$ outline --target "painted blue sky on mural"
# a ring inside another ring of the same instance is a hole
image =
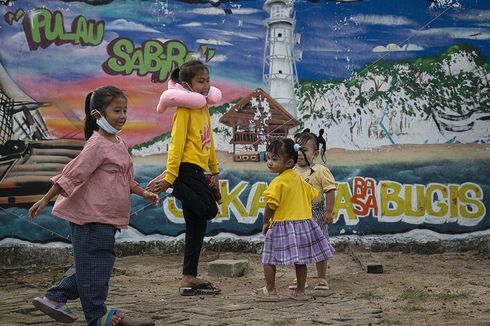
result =
[[[296,31],[302,35],[299,49],[303,51],[302,61],[298,63],[299,79],[343,79],[377,60],[395,60],[412,59],[422,56],[439,54],[452,44],[471,44],[477,46],[485,56],[490,56],[490,2],[481,0],[439,0],[439,4],[425,0],[398,1],[388,0],[368,0],[352,2],[318,1],[295,0],[296,20]],[[106,5],[92,6],[79,2],[48,1],[41,4],[52,10],[60,10],[66,19],[65,26],[82,11],[85,17],[106,21],[104,43],[99,46],[100,51],[91,50],[90,55],[81,48],[74,51],[73,56],[67,57],[65,51],[57,51],[53,47],[37,51],[49,51],[52,57],[41,58],[28,50],[21,24],[9,26],[2,22],[0,36],[18,48],[21,55],[13,56],[4,50],[0,51],[0,58],[7,67],[15,67],[16,71],[36,71],[33,65],[39,66],[39,60],[55,60],[60,63],[71,62],[78,57],[85,57],[76,65],[69,65],[70,78],[83,78],[100,72],[101,63],[107,58],[106,45],[117,36],[130,38],[137,44],[149,39],[167,40],[176,39],[183,41],[191,51],[196,51],[200,44],[207,44],[217,49],[216,55],[209,64],[213,67],[215,78],[228,80],[239,77],[241,85],[260,86],[262,78],[262,67],[266,28],[264,24],[267,14],[262,8],[264,1],[239,1],[227,2],[214,6],[209,3],[190,3],[186,1],[169,0],[165,1],[114,1]],[[3,7],[2,12],[19,8],[38,8],[40,1],[15,1],[13,7]],[[67,76],[66,71],[56,73]]]

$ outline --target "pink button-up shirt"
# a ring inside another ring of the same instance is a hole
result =
[[[89,138],[80,154],[66,165],[61,173],[51,179],[53,183],[58,184],[62,189],[54,205],[52,214],[79,225],[95,222],[100,223],[111,224],[118,228],[128,228],[130,213],[130,197],[131,189],[139,184],[134,179],[133,164],[126,143],[119,138],[119,143],[114,143],[100,135],[97,131]]]

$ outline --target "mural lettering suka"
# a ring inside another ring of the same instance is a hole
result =
[[[454,184],[446,185],[438,183],[431,183],[427,185],[413,184],[402,184],[397,182],[384,180],[377,183],[373,178],[354,177],[351,188],[347,182],[339,182],[334,210],[334,224],[342,217],[346,225],[357,225],[361,219],[371,216],[381,222],[388,223],[401,221],[411,224],[437,224],[455,222],[463,226],[473,226],[477,224],[484,218],[486,211],[483,201],[484,195],[481,187],[477,183],[468,182],[458,185]],[[249,184],[246,180],[240,182],[230,190],[229,180],[222,180],[220,184],[223,202],[221,206],[221,211],[214,221],[219,222],[230,220],[232,211],[238,223],[254,224],[264,210],[265,206],[262,196],[263,191],[268,187],[266,182],[257,182],[252,184],[245,204],[240,197]],[[176,204],[175,197],[167,197],[163,204],[166,217],[174,223],[183,224],[184,222],[182,210]]]

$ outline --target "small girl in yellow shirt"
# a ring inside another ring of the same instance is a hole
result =
[[[312,200],[318,196],[318,191],[306,182],[293,168],[297,162],[299,146],[290,139],[286,138],[274,140],[267,148],[267,166],[273,172],[279,174],[269,185],[263,195],[266,204],[262,232],[265,236],[262,258],[263,263],[266,286],[257,290],[253,294],[257,301],[279,301],[275,283],[276,265],[284,265],[295,264],[297,287],[290,297],[295,300],[306,300],[310,299],[305,295],[305,285],[307,273],[307,264],[316,263],[328,259],[333,256],[334,250],[317,224],[312,219]]]
[[[319,155],[319,140],[316,135],[308,131],[295,135],[295,140],[301,147],[295,169],[303,178],[320,193],[313,201],[312,210],[313,219],[317,223],[327,239],[329,240],[328,227],[333,221],[333,210],[335,199],[336,184],[333,175],[327,167],[321,164],[315,164],[314,161]],[[316,267],[318,280],[314,287],[315,290],[326,290],[330,288],[326,279],[327,260],[316,263]],[[289,289],[296,289],[296,279],[290,284]],[[321,155],[322,161],[325,162],[324,146]]]

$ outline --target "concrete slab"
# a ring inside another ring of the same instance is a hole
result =
[[[241,260],[221,259],[218,260],[212,261],[208,263],[208,275],[216,277],[239,277],[243,276],[247,274],[249,270],[249,260]]]

